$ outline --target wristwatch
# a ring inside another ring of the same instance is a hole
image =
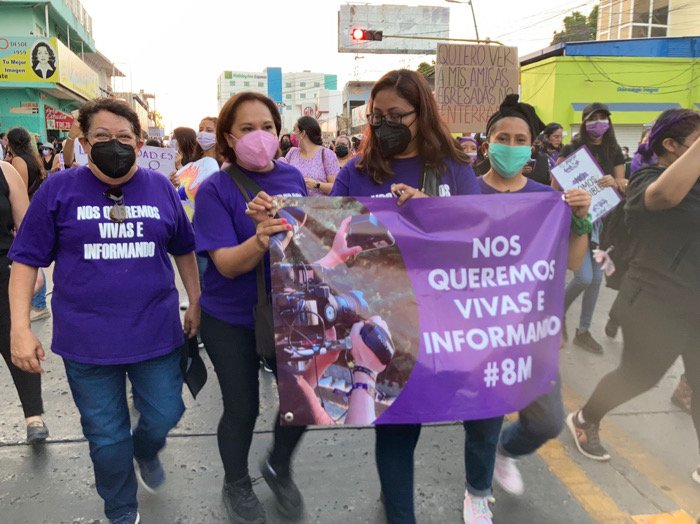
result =
[[[320,189],[321,185],[320,182],[317,182],[316,186],[315,187],[316,189]]]

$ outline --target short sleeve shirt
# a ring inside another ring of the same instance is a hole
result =
[[[254,326],[253,307],[257,302],[257,290],[256,271],[254,270],[231,279],[222,275],[211,260],[209,251],[238,246],[255,234],[255,227],[251,218],[245,214],[247,203],[240,191],[228,173],[220,171],[203,181],[197,193],[194,220],[197,252],[210,260],[205,272],[200,303],[203,310],[213,317],[233,325],[250,328]],[[250,171],[236,166],[271,196],[307,196],[307,189],[302,175],[298,169],[285,163],[276,161],[271,171],[262,173]],[[269,290],[269,256],[265,255],[267,285]],[[250,199],[255,196],[249,193]]]
[[[391,169],[397,175],[378,184],[367,173],[357,168],[356,164],[361,156],[356,156],[347,163],[338,175],[329,196],[362,196],[396,198],[391,191],[391,184],[402,183],[412,187],[418,187],[423,166],[423,160],[419,157],[414,157],[403,159],[395,159],[391,161]],[[458,163],[448,159],[445,161],[447,169],[443,174],[438,188],[440,196],[452,196],[457,195],[480,194],[479,187],[471,165]]]
[[[327,182],[329,176],[336,176],[340,170],[338,159],[334,152],[322,146],[311,159],[307,159],[301,158],[301,149],[297,147],[292,147],[286,156],[287,162],[301,171],[304,177],[313,179],[319,182]],[[324,196],[324,193],[319,189],[313,188],[309,190],[309,196]]]
[[[184,343],[173,267],[168,255],[182,256],[195,250],[193,231],[173,186],[161,173],[139,168],[131,179],[121,186],[128,218],[122,223],[113,222],[109,217],[112,201],[103,194],[109,187],[94,176],[88,167],[83,166],[56,173],[47,179],[35,194],[8,255],[13,261],[36,267],[46,267],[55,261],[52,302],[53,316],[52,350],[64,358],[90,364],[120,364],[138,362],[164,355]]]

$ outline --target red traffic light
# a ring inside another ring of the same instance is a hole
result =
[[[383,32],[381,31],[367,30],[359,28],[356,28],[351,31],[351,35],[354,41],[381,41],[383,37]]]

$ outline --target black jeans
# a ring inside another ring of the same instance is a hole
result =
[[[10,273],[9,265],[10,261],[5,256],[0,256],[0,352],[5,360],[9,369],[23,408],[25,418],[42,415],[43,411],[43,405],[41,393],[41,375],[36,373],[28,373],[15,366],[11,361],[10,330],[10,314],[8,290]]]
[[[621,320],[624,341],[621,362],[618,368],[603,378],[582,410],[584,418],[587,422],[598,423],[611,410],[653,387],[664,375],[679,356],[683,356],[686,372],[686,378],[693,391],[691,414],[700,444],[700,325],[697,321],[697,311],[679,311],[670,304],[660,300],[630,284],[623,287],[613,307],[614,315]]]
[[[224,410],[218,428],[217,436],[219,449],[225,472],[225,483],[235,482],[248,475],[248,456],[251,444],[256,420],[259,413],[259,358],[255,349],[255,336],[253,330],[223,322],[202,311],[201,336],[208,354],[214,366],[222,392]],[[279,412],[274,427],[274,443],[269,459],[270,464],[280,476],[289,475],[289,467],[293,453],[306,428],[305,426],[281,426]],[[277,377],[277,363],[273,360],[268,362]]]

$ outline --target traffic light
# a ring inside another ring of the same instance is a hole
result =
[[[359,28],[354,28],[351,32],[352,37],[354,41],[382,41],[383,37],[383,31],[367,30]]]

